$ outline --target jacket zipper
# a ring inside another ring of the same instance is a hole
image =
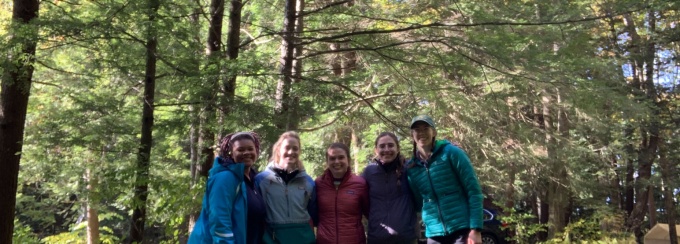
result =
[[[335,201],[335,227],[336,243],[340,243],[339,240],[338,215],[338,193],[340,185],[339,185],[334,188],[336,188]],[[342,185],[342,182],[341,183]]]
[[[441,209],[439,205],[438,197],[433,185],[433,183],[430,174],[429,167],[425,167],[430,185],[431,189],[435,199],[438,212],[439,216],[438,215],[440,223],[441,222],[444,229],[444,234],[448,236],[448,232],[445,221],[444,221]]]
[[[290,219],[290,204],[288,192],[288,184],[284,182],[285,183],[284,187],[285,189],[285,193],[287,206],[286,210],[287,208],[287,214]]]
[[[389,184],[390,174],[390,173],[383,169],[383,170],[385,173],[385,185],[389,187],[392,184]],[[390,219],[390,212],[392,211],[387,211],[386,221],[389,221]],[[389,192],[385,192],[388,194],[388,202],[393,203],[393,199],[389,198]],[[392,208],[391,204],[390,207],[387,209],[391,210]]]

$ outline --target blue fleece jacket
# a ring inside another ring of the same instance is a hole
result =
[[[274,166],[270,163],[266,169],[255,177],[255,183],[259,186],[264,199],[267,211],[266,222],[272,224],[308,223],[310,219],[316,220],[317,213],[315,183],[313,179],[306,174],[305,170],[301,170],[287,183],[273,171]]]

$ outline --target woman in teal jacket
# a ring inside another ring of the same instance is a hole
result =
[[[483,226],[482,207],[483,197],[477,177],[468,157],[464,151],[445,140],[435,140],[436,132],[434,121],[429,116],[421,115],[413,119],[411,125],[411,135],[414,142],[413,158],[407,164],[407,173],[409,183],[416,199],[416,204],[422,207],[422,218],[426,229],[427,243],[431,244],[435,243],[476,244],[481,243],[481,230]]]
[[[245,183],[245,177],[250,175],[251,167],[259,156],[259,140],[257,134],[250,132],[240,132],[226,136],[220,146],[220,156],[216,157],[209,175],[203,201],[201,213],[189,238],[188,244],[204,244],[221,243],[236,244],[259,243],[258,239],[247,240],[247,228],[246,230],[248,211],[248,188]]]

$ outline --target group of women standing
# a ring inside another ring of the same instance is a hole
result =
[[[276,243],[339,243],[343,244],[364,243],[415,243],[420,232],[415,213],[420,212],[426,229],[427,243],[481,243],[482,213],[482,194],[476,175],[466,154],[459,148],[444,140],[435,140],[436,128],[433,120],[427,116],[415,116],[410,125],[414,148],[412,158],[407,160],[401,155],[398,137],[390,132],[380,133],[374,144],[375,157],[359,176],[350,170],[350,150],[342,143],[332,143],[326,151],[326,171],[314,181],[307,173],[300,159],[301,145],[298,133],[290,131],[283,133],[274,145],[269,163],[263,172],[259,173],[252,167],[260,152],[260,139],[254,132],[240,132],[225,136],[220,145],[220,155],[216,157],[208,179],[201,214],[190,236],[189,243],[235,243],[239,244]],[[368,219],[367,231],[362,222],[362,215]]]

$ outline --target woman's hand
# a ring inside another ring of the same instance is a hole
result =
[[[480,231],[473,229],[471,229],[468,235],[467,244],[482,244],[481,231]]]

